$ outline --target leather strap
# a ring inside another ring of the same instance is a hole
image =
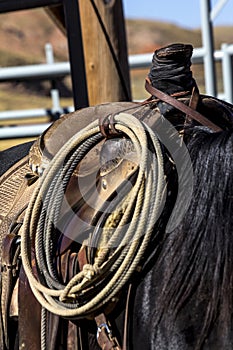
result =
[[[192,94],[190,100],[189,107],[193,109],[194,110],[196,110],[199,100],[199,91],[197,86],[195,85],[192,90]]]
[[[218,132],[223,131],[220,127],[213,123],[204,116],[197,111],[193,109],[176,99],[152,86],[151,82],[150,82],[149,78],[146,78],[145,87],[148,92],[152,95],[165,102],[171,105],[177,109],[181,111],[204,126],[206,126],[213,130],[213,131]]]
[[[1,293],[0,297],[1,305],[2,328],[1,332],[3,332],[5,344],[8,349],[9,343],[8,323],[9,321],[9,311],[12,294],[16,280],[17,276],[17,272],[16,272],[18,268],[17,263],[17,258],[19,253],[19,249],[17,249],[17,242],[18,236],[14,234],[7,234],[3,240],[3,246],[1,268]]]
[[[102,350],[121,350],[121,348],[118,342],[116,337],[113,337],[112,332],[110,326],[105,317],[104,313],[102,313],[95,317],[95,319],[97,326],[97,340],[99,345]]]
[[[26,275],[23,267],[21,267],[19,277],[19,324],[18,328],[19,336],[19,349],[24,349],[37,350],[41,348],[41,306],[35,298],[32,292]]]
[[[126,300],[125,315],[124,320],[124,324],[123,341],[123,345],[122,350],[127,350],[128,348],[128,334],[129,322],[130,304],[131,299],[132,295],[132,290],[133,286],[132,283],[131,283],[128,288],[128,290]]]
[[[199,100],[199,91],[197,85],[195,85],[192,90],[192,93],[189,102],[189,107],[194,110],[196,111]],[[180,131],[180,135],[182,136],[181,140],[184,140],[187,144],[187,139],[189,134],[187,132],[188,127],[192,125],[193,124],[193,120],[190,116],[186,114],[185,120],[183,126],[183,131]]]

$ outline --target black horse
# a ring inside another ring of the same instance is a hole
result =
[[[109,302],[83,317],[57,316],[49,311],[37,301],[28,284],[27,268],[19,263],[19,287],[18,314],[14,317],[8,317],[8,343],[2,335],[2,348],[59,349],[99,349],[102,342],[102,349],[205,349],[233,349],[233,317],[232,313],[233,293],[233,246],[231,232],[232,223],[233,185],[232,177],[233,165],[233,106],[211,97],[200,95],[190,70],[191,45],[175,44],[155,52],[147,86],[152,95],[144,104],[128,103],[107,104],[79,111],[67,117],[72,135],[74,126],[71,122],[80,118],[81,128],[99,117],[102,143],[103,135],[105,142],[100,149],[101,167],[100,180],[107,179],[113,168],[117,175],[112,181],[107,198],[108,207],[98,204],[98,210],[90,211],[83,198],[77,178],[66,176],[70,179],[60,193],[68,192],[67,196],[72,212],[64,210],[63,218],[56,217],[56,228],[52,218],[50,228],[55,237],[55,243],[51,240],[45,249],[35,253],[40,247],[31,238],[33,251],[29,255],[32,263],[35,257],[41,257],[41,261],[35,263],[36,275],[39,281],[53,287],[55,278],[57,287],[67,284],[74,273],[80,272],[87,261],[90,266],[94,262],[101,244],[98,232],[102,231],[112,209],[112,202],[116,207],[121,201],[120,195],[127,193],[127,185],[135,186],[139,170],[130,168],[137,160],[128,137],[122,137],[122,131],[117,130],[117,116],[122,112],[131,114],[142,122],[148,136],[150,132],[147,125],[158,135],[164,170],[164,184],[160,203],[161,207],[153,223],[153,233],[135,269],[124,285]],[[105,288],[112,277],[108,264],[104,274],[105,282],[96,278],[95,289],[89,283],[87,290],[76,299],[65,300],[71,310],[78,305],[82,307]],[[27,180],[33,186],[64,140],[58,140],[56,147],[50,139],[46,140],[45,135],[40,138],[45,166],[41,163],[33,167],[34,173]],[[30,150],[36,149],[30,143],[2,152],[0,156],[2,176]],[[85,162],[80,172],[87,181],[84,185],[86,199],[91,198],[89,170],[95,173],[97,151],[85,158],[93,163]],[[48,187],[49,194],[44,193],[43,203],[49,202],[45,210],[41,204],[39,226],[49,221],[45,213],[50,208],[56,216],[56,210],[49,201],[50,196],[57,205],[55,194],[58,190]],[[153,139],[148,139],[149,164],[156,163],[157,167],[152,177],[155,184],[159,171],[158,154],[154,155]],[[63,120],[50,129],[50,136],[56,137],[67,123]],[[112,246],[107,254],[114,257],[114,264],[125,251]],[[77,155],[68,150],[63,164],[67,161],[67,172],[69,172],[69,159],[83,158],[78,149]],[[121,161],[125,157],[130,167],[126,183],[121,166]],[[29,206],[24,225],[32,229]],[[80,215],[87,226],[76,227]],[[46,261],[50,245],[54,254],[50,261]],[[145,243],[140,236],[137,251]],[[84,244],[86,250],[83,256],[83,242],[88,236],[89,242]],[[125,226],[129,227],[133,214],[130,215]],[[12,279],[15,291],[18,275]],[[180,111],[179,101],[188,108]],[[94,144],[98,146],[100,139],[93,139]],[[11,224],[11,233],[18,227]],[[27,241],[23,241],[22,248],[27,247]],[[4,316],[0,323],[4,330]],[[110,183],[102,181],[103,188]],[[155,198],[151,191],[151,202]],[[123,230],[122,240],[127,231]],[[31,307],[35,311],[31,317]],[[151,217],[150,210],[146,221]],[[128,245],[133,245],[133,238]],[[98,345],[97,337],[101,338]],[[172,101],[169,96],[179,103]]]

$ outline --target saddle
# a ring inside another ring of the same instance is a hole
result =
[[[159,69],[152,67],[146,82],[146,89],[151,95],[144,103],[126,102],[108,103],[80,110],[63,116],[52,124],[35,142],[32,146],[29,153],[6,172],[0,179],[0,200],[1,204],[0,223],[1,288],[0,293],[1,298],[0,341],[1,349],[11,349],[10,330],[13,320],[19,321],[20,344],[28,344],[29,340],[31,349],[37,348],[40,343],[38,332],[34,334],[29,311],[31,307],[36,313],[32,316],[40,329],[41,306],[34,299],[24,270],[21,265],[20,250],[20,237],[29,201],[39,185],[41,176],[62,147],[77,133],[85,128],[95,120],[99,120],[99,128],[104,137],[83,157],[77,168],[73,169],[72,177],[66,190],[66,201],[62,206],[62,217],[70,219],[69,212],[70,208],[75,208],[75,213],[82,218],[83,223],[77,228],[75,220],[66,226],[66,234],[61,236],[57,253],[57,263],[64,283],[70,279],[77,268],[81,270],[85,264],[93,259],[86,246],[79,245],[76,249],[71,248],[74,241],[73,231],[78,236],[90,231],[90,223],[93,223],[101,210],[104,202],[111,202],[113,194],[119,189],[126,179],[132,179],[138,170],[138,161],[137,156],[126,139],[114,129],[114,116],[124,112],[134,116],[156,132],[164,116],[176,128],[182,137],[189,137],[188,131],[190,126],[203,125],[216,132],[232,128],[233,124],[233,109],[232,105],[212,97],[199,94],[197,86],[189,71],[192,48],[188,45],[175,44],[156,51],[153,58],[153,63],[158,65]],[[101,332],[102,324],[107,324],[104,313],[97,316],[97,325],[101,335],[100,342],[103,349],[106,345],[110,349],[121,347],[114,337],[109,338],[106,331]],[[59,322],[55,316],[54,326],[50,331],[51,349],[57,345],[56,338],[59,331]],[[168,89],[168,83],[171,79],[160,66],[167,66],[173,61],[171,76],[175,76],[176,85]],[[174,73],[175,69],[174,62],[178,65],[179,71],[182,64],[186,63],[181,75],[181,84],[177,85],[178,78]],[[88,206],[82,201],[88,195]],[[97,193],[92,189],[98,187]],[[109,307],[110,312],[114,305]],[[79,190],[82,183],[82,191]]]
[[[81,110],[64,116],[53,124],[35,141],[27,155],[12,167],[0,178],[0,196],[2,207],[0,233],[2,250],[1,255],[1,294],[2,326],[4,338],[0,340],[6,349],[11,348],[9,331],[12,318],[19,321],[20,343],[27,343],[30,338],[30,346],[36,349],[40,341],[37,334],[34,334],[29,311],[32,307],[35,312],[33,316],[34,321],[40,319],[40,307],[33,297],[25,274],[21,266],[19,251],[16,247],[20,245],[21,228],[24,221],[27,206],[33,193],[39,184],[40,178],[46,167],[63,145],[74,135],[95,120],[112,113],[116,114],[124,109],[131,113],[136,113],[142,107],[136,103],[121,102],[105,104]],[[67,189],[68,209],[64,207],[62,212],[65,217],[70,208],[74,207],[93,187],[93,177],[102,169],[98,177],[101,185],[98,189],[98,195],[94,194],[92,200],[95,204],[95,211],[89,206],[82,206],[81,210],[84,214],[86,223],[91,222],[98,212],[102,202],[106,201],[125,179],[129,178],[136,170],[136,160],[132,154],[126,159],[119,159],[120,152],[125,146],[120,137],[106,142],[101,141],[82,159],[78,170],[74,171]],[[71,222],[66,233],[62,238],[57,262],[64,282],[70,279],[73,274],[73,269],[78,263],[81,268],[86,262],[86,253],[82,250],[78,255],[69,248],[74,240],[72,236],[73,228],[76,224]],[[149,125],[153,126],[160,115],[157,111],[153,111],[146,105],[144,118]],[[82,182],[85,193],[76,190],[80,182]],[[107,163],[109,159],[118,160],[115,164],[102,165]],[[88,231],[87,227],[79,226],[79,232]],[[97,318],[99,326],[103,321],[103,316]],[[57,334],[58,329],[54,326],[51,332]],[[102,336],[98,338],[103,342]],[[41,329],[39,323],[37,329]],[[56,338],[56,334],[51,337]],[[100,197],[100,203],[97,202]]]

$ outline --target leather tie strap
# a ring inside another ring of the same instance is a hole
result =
[[[213,130],[213,131],[218,132],[223,131],[220,127],[213,123],[204,116],[197,111],[193,109],[176,99],[152,86],[151,82],[150,82],[149,78],[146,78],[145,87],[148,92],[152,95],[165,102],[171,105],[177,109],[181,111],[204,126],[206,126]]]

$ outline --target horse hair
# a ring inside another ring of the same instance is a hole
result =
[[[166,267],[164,277],[161,281],[160,292],[157,302],[158,309],[154,318],[157,325],[165,318],[168,324],[178,317],[181,310],[187,306],[192,296],[197,295],[191,300],[201,300],[207,305],[203,310],[203,320],[200,320],[200,334],[196,339],[193,348],[197,349],[201,348],[215,322],[220,322],[221,328],[224,332],[222,336],[228,345],[232,323],[232,300],[233,278],[233,239],[231,229],[233,225],[233,217],[232,213],[233,207],[233,131],[224,131],[220,133],[211,133],[195,128],[188,146],[193,166],[194,178],[194,187],[191,201],[188,211],[179,226],[169,234],[157,262],[157,270],[166,260]]]
[[[10,148],[0,152],[0,165],[1,163],[0,170],[0,176],[4,174],[9,168],[17,162],[24,156],[29,152],[31,145],[32,147],[32,142],[29,142],[14,146]]]

